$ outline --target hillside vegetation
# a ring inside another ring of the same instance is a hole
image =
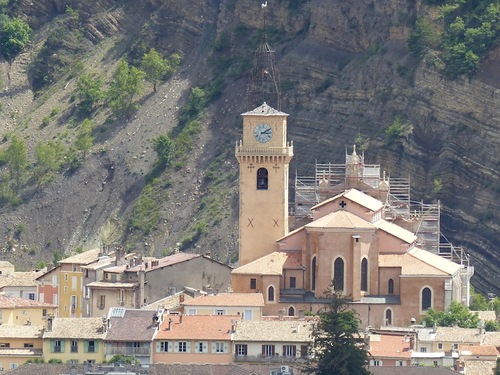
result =
[[[72,253],[115,242],[123,243],[127,250],[160,256],[176,251],[210,252],[217,259],[230,263],[237,260],[237,166],[233,149],[241,134],[241,113],[246,111],[246,91],[254,52],[266,32],[268,42],[276,51],[283,95],[282,109],[289,114],[289,138],[294,141],[295,153],[291,169],[302,175],[312,175],[315,161],[344,163],[345,147],[356,143],[369,163],[378,163],[393,176],[411,177],[413,199],[442,202],[442,229],[450,241],[467,248],[476,267],[476,290],[499,293],[497,242],[499,238],[499,122],[500,116],[499,35],[500,3],[492,1],[429,0],[423,3],[406,0],[390,0],[385,2],[337,0],[333,2],[290,0],[271,1],[266,9],[266,29],[260,2],[222,0],[181,2],[170,0],[125,1],[27,0],[1,0],[0,5],[1,52],[0,73],[0,231],[5,239],[1,246],[2,258],[10,259],[24,268],[50,263]]]

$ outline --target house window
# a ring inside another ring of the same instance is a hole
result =
[[[34,344],[32,343],[24,343],[24,348],[33,348],[34,346]]]
[[[236,344],[235,351],[236,349],[236,354],[239,356],[246,356],[248,351],[248,346],[245,344]]]
[[[443,343],[438,343],[438,349],[442,350],[443,348]]]
[[[267,190],[268,188],[268,172],[266,168],[259,168],[257,172],[257,189],[260,190]]]
[[[57,353],[61,353],[63,352],[62,347],[62,341],[60,340],[52,340],[52,352]]]
[[[162,341],[160,342],[159,351],[164,352],[169,352],[169,342],[167,341]]]
[[[395,366],[398,367],[403,367],[405,366],[405,362],[403,361],[395,361]]]
[[[459,348],[459,344],[458,343],[454,343],[453,346],[453,348],[454,350],[458,350]]]
[[[438,361],[433,361],[433,364],[436,368],[438,365]]]
[[[274,288],[273,286],[269,286],[268,291],[268,301],[274,301]]]
[[[72,291],[76,291],[77,289],[77,278],[76,276],[72,276]]]
[[[421,353],[426,353],[427,352],[427,348],[425,347],[421,347],[420,350]]]
[[[250,281],[250,289],[255,290],[256,288],[256,280],[255,278],[251,278]]]
[[[306,345],[301,345],[300,350],[300,356],[303,358],[307,357],[307,356],[309,353],[309,347]]]
[[[64,275],[64,280],[67,281],[68,281],[68,275],[66,272]]]
[[[34,302],[35,298],[35,293],[28,293],[28,298],[29,300],[33,300]]]
[[[380,360],[371,360],[370,362],[370,366],[372,366],[377,367],[382,366],[382,361]]]
[[[285,357],[296,357],[296,346],[294,345],[283,345],[283,354],[281,354]]]
[[[73,264],[72,267],[72,271],[75,272],[77,271],[77,267],[76,264]]]
[[[89,340],[88,343],[88,352],[91,353],[95,353],[96,351],[96,342],[93,340]]]
[[[196,309],[189,309],[188,311],[188,315],[196,315]]]
[[[394,294],[394,281],[392,278],[388,280],[388,294]]]
[[[288,312],[288,316],[295,316],[295,312],[294,307],[289,307]]]
[[[208,348],[207,342],[199,341],[201,342],[197,342],[195,348],[195,352],[200,353],[206,353]]]
[[[0,343],[0,348],[8,348],[10,347],[10,343]]]
[[[214,315],[225,315],[225,310],[216,310],[215,312],[216,314]]]
[[[78,351],[78,341],[74,340],[71,340],[71,353],[77,353]]]
[[[18,367],[18,363],[10,363],[10,369],[16,369]]]
[[[296,277],[290,277],[290,287],[291,289],[295,289],[296,287]]]
[[[43,309],[42,312],[42,316],[45,317],[47,316],[47,309]]]
[[[215,342],[214,345],[215,353],[223,353],[225,352],[224,347],[224,343],[220,342]]]
[[[63,291],[64,289],[64,294],[68,294],[68,287],[66,286],[64,286]]]
[[[70,359],[69,362],[69,364],[76,365],[74,364],[78,364],[79,361],[76,359]]]
[[[366,258],[363,258],[362,262],[361,260],[361,291],[368,291],[368,261]]]
[[[275,346],[273,345],[262,345],[262,356],[266,357],[270,357],[275,355]]]
[[[178,342],[178,352],[187,352],[187,342]]]
[[[105,295],[100,295],[99,298],[99,306],[97,306],[101,309],[103,309],[105,306]]]
[[[343,291],[344,289],[344,262],[342,258],[338,257],[334,262],[334,287],[335,291]]]
[[[425,311],[432,307],[432,292],[430,288],[426,287],[422,290],[421,295],[421,310],[424,311]]]

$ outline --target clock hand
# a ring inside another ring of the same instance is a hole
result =
[[[272,130],[270,129],[268,129],[262,132],[260,133],[262,134],[270,134],[268,133]]]

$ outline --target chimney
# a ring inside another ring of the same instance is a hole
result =
[[[121,263],[121,252],[122,250],[120,246],[115,246],[115,266],[119,266]]]
[[[103,332],[107,332],[107,320],[106,316],[103,316],[102,319],[102,326]]]
[[[52,330],[53,320],[54,316],[50,314],[47,318],[47,332],[51,332]]]
[[[169,317],[168,324],[168,329],[166,330],[170,331],[172,330],[172,326],[173,320],[170,318]]]
[[[179,297],[179,303],[183,303],[185,298],[184,294],[180,294]]]
[[[182,324],[183,316],[183,314],[180,314],[179,317],[179,324]]]

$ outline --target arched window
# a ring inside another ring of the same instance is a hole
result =
[[[394,281],[392,278],[388,280],[388,294],[394,294]]]
[[[385,312],[385,325],[388,326],[392,325],[392,310],[388,308]]]
[[[266,168],[259,168],[257,171],[257,189],[260,190],[267,190],[268,188],[268,172]]]
[[[368,291],[368,261],[366,258],[363,258],[362,262],[361,260],[361,291],[365,291],[364,292]]]
[[[334,290],[337,291],[343,291],[344,289],[344,263],[343,259],[339,257],[335,260],[334,265]]]
[[[316,289],[316,257],[314,256],[311,263],[311,289],[314,290]]]
[[[295,314],[295,312],[294,307],[289,307],[288,312],[288,316],[294,316]]]
[[[423,311],[427,310],[432,307],[432,292],[430,288],[426,287],[422,290],[421,295],[421,310]]]
[[[274,301],[274,288],[273,286],[269,286],[268,291],[268,301]]]

